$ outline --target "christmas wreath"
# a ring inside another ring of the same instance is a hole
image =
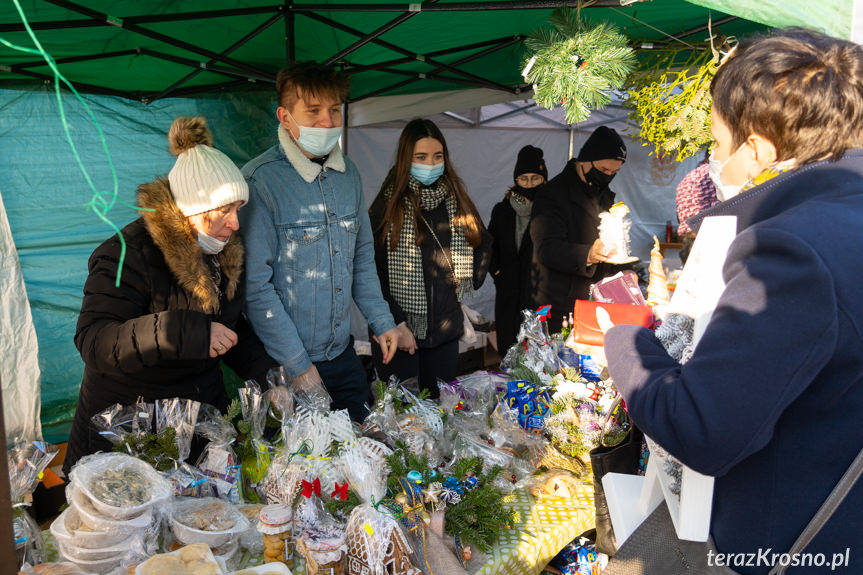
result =
[[[534,85],[534,100],[543,107],[550,109],[559,104],[565,108],[567,122],[574,123],[587,119],[593,110],[606,106],[611,100],[613,91],[620,89],[636,64],[635,52],[628,44],[627,38],[610,23],[591,25],[581,18],[578,11],[567,7],[560,7],[553,12],[549,21],[553,28],[541,28],[524,41],[532,53],[525,61],[522,74],[526,81]]]

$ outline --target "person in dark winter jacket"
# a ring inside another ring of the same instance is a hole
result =
[[[538,305],[552,305],[548,326],[551,332],[561,331],[562,319],[571,313],[576,299],[588,299],[590,285],[624,268],[608,263],[608,256],[599,238],[599,214],[609,209],[614,203],[615,196],[608,186],[626,160],[626,147],[620,136],[611,128],[600,126],[591,135],[580,150],[577,158],[570,159],[561,173],[551,180],[534,202],[530,226],[534,260],[537,276],[532,287],[534,302]]]
[[[416,118],[407,124],[399,138],[395,166],[391,169],[370,209],[370,219],[375,235],[375,257],[383,294],[403,335],[400,339],[400,351],[388,365],[383,365],[378,349],[373,355],[379,376],[385,379],[393,374],[402,380],[418,375],[420,388],[428,390],[432,399],[439,396],[437,378],[447,381],[455,379],[458,359],[458,342],[464,330],[464,316],[460,302],[482,285],[488,269],[492,240],[450,160],[443,135],[432,121]]]
[[[193,399],[225,410],[228,402],[219,361],[224,361],[242,377],[263,381],[269,368],[276,366],[242,315],[244,249],[238,231],[237,211],[248,200],[248,187],[240,171],[227,156],[212,147],[212,136],[203,117],[176,119],[169,130],[170,148],[178,158],[168,177],[139,186],[136,197],[143,215],[120,231],[127,246],[122,268],[118,267],[122,247],[119,235],[114,235],[93,251],[74,340],[86,366],[64,464],[66,472],[80,457],[99,450],[110,450],[111,444],[89,431],[90,417],[114,404],[131,405],[140,396],[148,401],[176,397]]]
[[[777,558],[788,551],[863,447],[863,428],[857,419],[863,408],[863,244],[860,240],[863,200],[863,49],[857,44],[793,28],[743,42],[721,66],[711,84],[713,149],[710,172],[724,201],[687,220],[697,233],[705,219],[719,216],[736,218],[736,233],[722,267],[723,288],[717,304],[689,360],[682,365],[670,357],[652,331],[627,325],[610,328],[604,340],[609,372],[623,396],[634,423],[671,454],[695,471],[715,477],[710,531],[719,553],[738,559],[769,552],[768,561],[725,562],[741,574],[768,574]],[[817,555],[848,557],[839,570],[859,572],[863,554],[863,482],[859,480],[826,523],[789,568],[788,574],[825,573]]]
[[[509,188],[503,200],[493,208],[488,229],[494,240],[489,271],[492,275],[496,287],[495,308],[495,319],[498,348],[502,356],[516,340],[521,321],[521,310],[537,307],[532,298],[531,282],[533,277],[533,249],[528,228],[534,199],[549,175],[541,148],[528,145],[519,151],[513,175],[514,185]]]

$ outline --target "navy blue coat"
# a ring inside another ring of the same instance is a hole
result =
[[[726,287],[712,318],[690,361],[682,367],[669,357],[651,331],[631,326],[614,327],[604,339],[610,374],[626,400],[633,419],[644,432],[693,469],[716,477],[711,532],[721,553],[737,553],[769,548],[776,553],[786,553],[863,446],[863,172],[863,150],[851,150],[838,162],[819,162],[774,178],[688,220],[695,228],[708,216],[737,215],[738,233],[730,248],[723,270]],[[847,572],[863,573],[863,484],[861,480],[806,551],[832,556],[850,549],[851,568]],[[733,567],[741,573],[768,573],[769,567]],[[819,571],[791,568],[791,574]]]

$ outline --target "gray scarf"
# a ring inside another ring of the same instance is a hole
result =
[[[515,192],[511,192],[509,200],[511,206],[514,210],[516,215],[515,226],[515,240],[517,251],[520,250],[522,241],[530,220],[532,208],[532,202]]]

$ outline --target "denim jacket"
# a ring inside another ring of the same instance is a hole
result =
[[[302,374],[315,362],[335,359],[350,344],[350,303],[353,298],[374,333],[379,335],[396,326],[382,295],[375,266],[372,234],[358,169],[336,146],[323,166],[307,159],[283,128],[279,126],[279,145],[273,147],[242,167],[250,192],[248,204],[240,211],[242,233],[246,247],[246,312],[249,320],[271,357],[284,366],[292,377]]]

